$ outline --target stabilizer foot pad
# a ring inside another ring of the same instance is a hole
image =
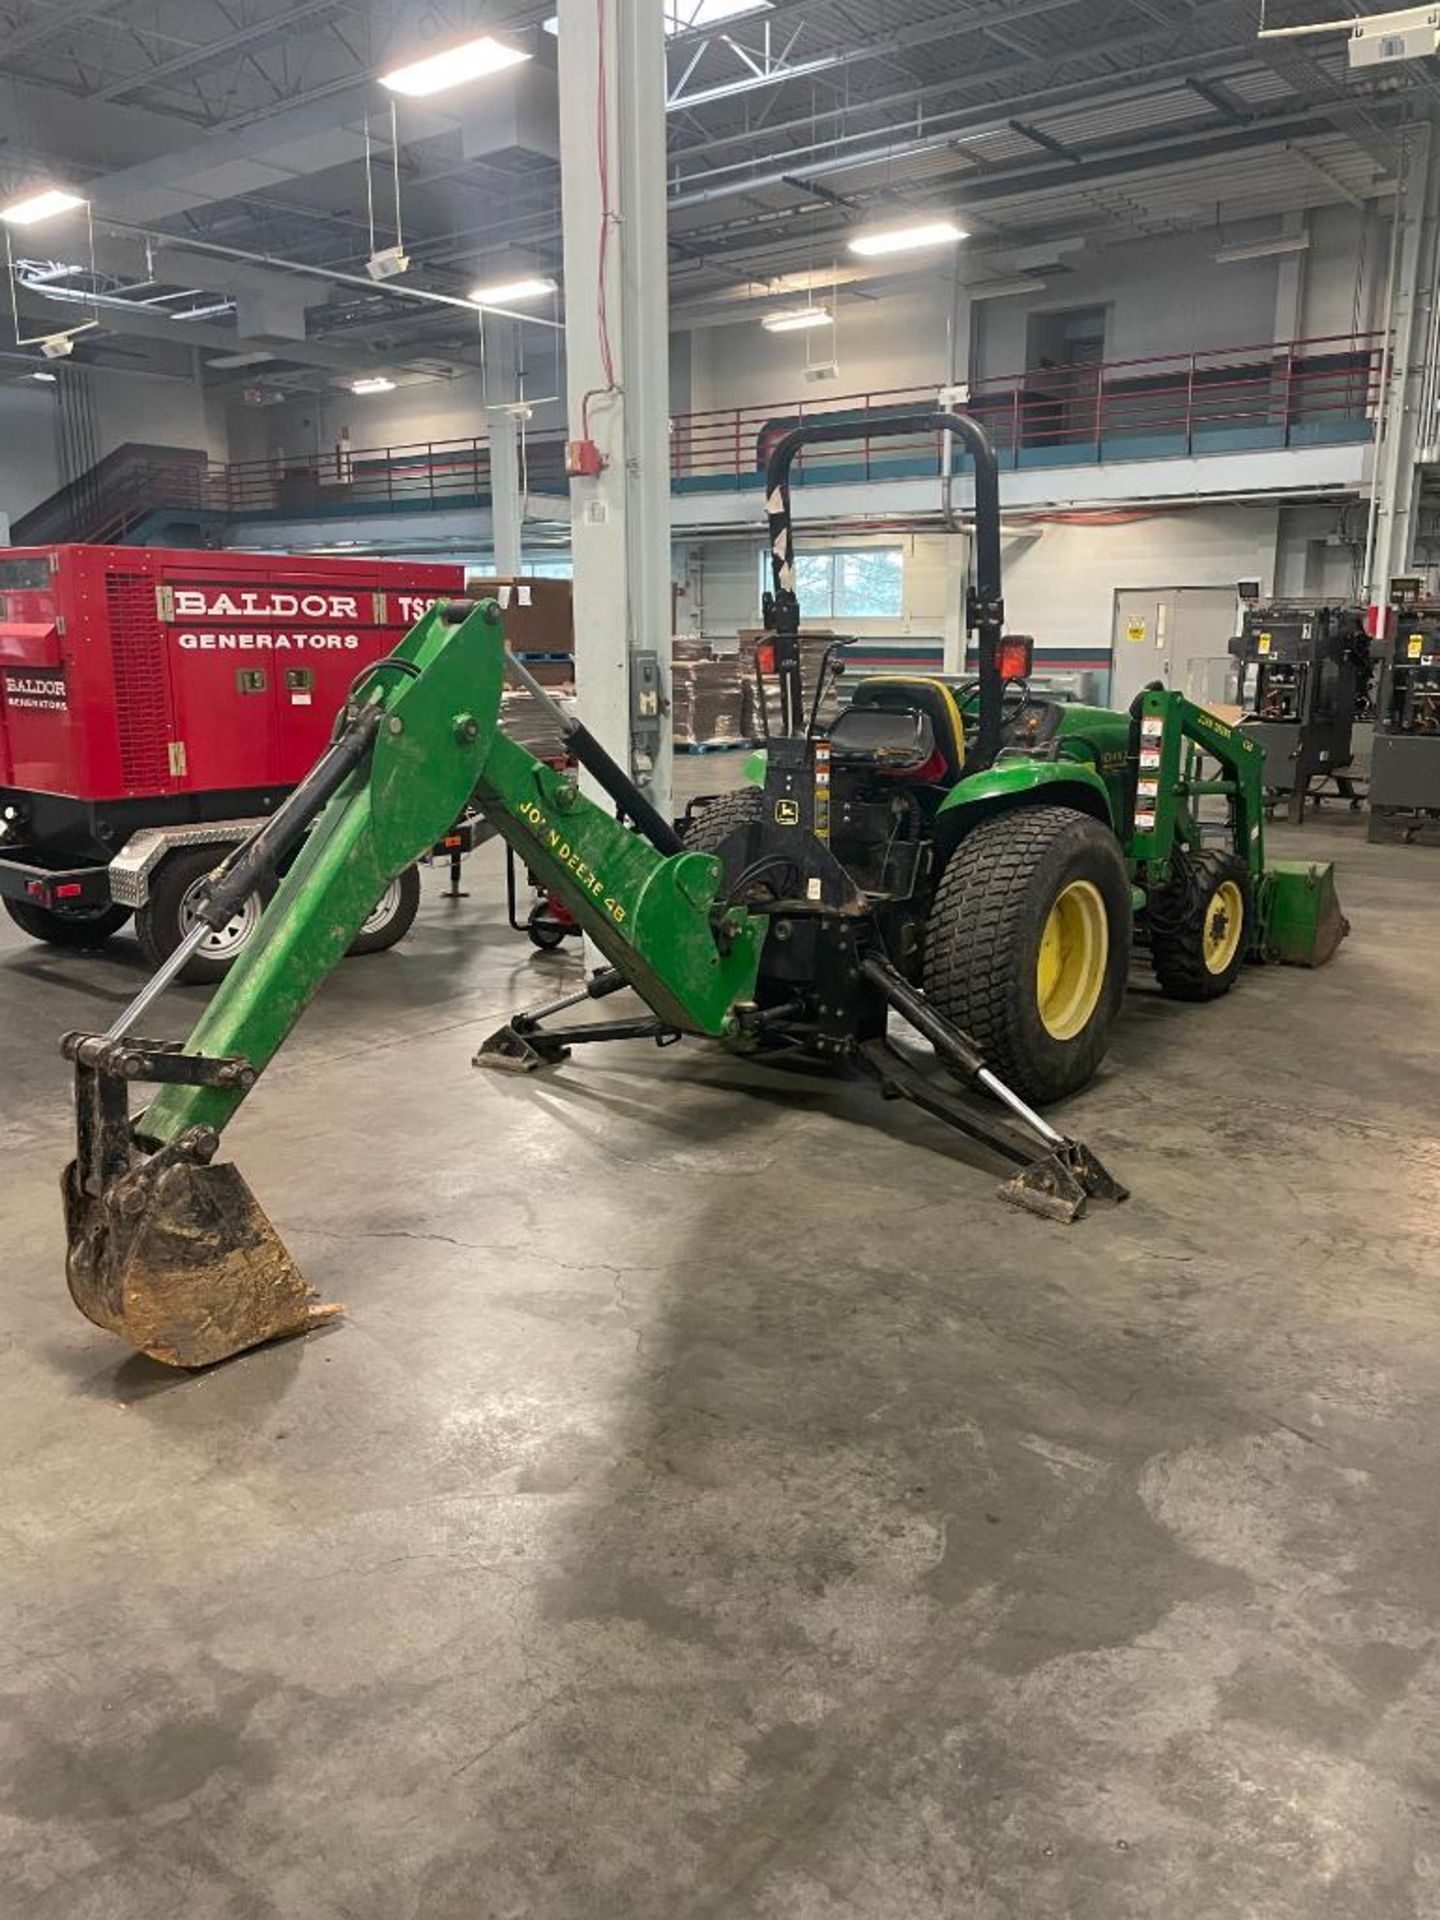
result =
[[[543,1034],[525,1035],[508,1023],[483,1041],[473,1058],[473,1065],[480,1068],[512,1073],[531,1073],[569,1058],[569,1049],[546,1042]]]
[[[1129,1190],[1108,1172],[1095,1154],[1081,1142],[1066,1140],[1051,1154],[1020,1171],[999,1187],[1000,1196],[1013,1204],[1044,1217],[1070,1224],[1084,1215],[1088,1199],[1095,1198],[1120,1203],[1129,1198]]]

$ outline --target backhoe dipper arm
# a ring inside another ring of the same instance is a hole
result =
[[[498,606],[437,605],[357,685],[339,739],[364,738],[353,765],[315,792],[323,806],[257,927],[182,1049],[130,1035],[128,1015],[106,1036],[69,1035],[64,1046],[77,1072],[77,1154],[64,1179],[71,1293],[87,1316],[171,1365],[202,1365],[310,1323],[321,1310],[234,1166],[210,1164],[224,1128],[328,974],[340,962],[386,886],[436,841],[473,795],[500,834],[561,898],[667,1029],[734,1037],[755,986],[764,927],[741,907],[716,901],[722,865],[712,854],[667,850],[675,835],[588,735],[586,763],[603,764],[611,797],[662,845],[583,798],[574,780],[535,759],[499,729],[500,700],[507,661]],[[130,1079],[159,1083],[150,1105],[130,1122],[125,1092]]]

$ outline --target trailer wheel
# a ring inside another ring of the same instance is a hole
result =
[[[421,880],[418,866],[412,865],[389,884],[347,951],[351,955],[365,955],[387,950],[399,942],[410,929],[416,917],[421,899]]]
[[[1115,835],[1099,822],[1067,807],[1029,806],[992,818],[969,833],[951,858],[937,889],[927,927],[923,985],[936,1006],[974,1039],[992,1070],[1024,1099],[1039,1105],[1074,1093],[1092,1077],[1107,1050],[1110,1032],[1124,995],[1131,942],[1131,893],[1124,859]]]
[[[1154,973],[1165,996],[1191,1003],[1219,998],[1231,988],[1253,944],[1254,909],[1252,880],[1245,860],[1234,853],[1209,852],[1188,856],[1172,887],[1150,899],[1146,913]]]
[[[63,948],[86,950],[100,948],[130,918],[130,909],[117,905],[91,906],[67,909],[42,907],[32,902],[5,897],[3,904],[11,920],[30,937]]]
[[[216,844],[173,851],[163,860],[152,877],[147,902],[135,915],[138,938],[148,961],[157,968],[167,960],[195,925],[205,880],[226,853],[225,845]],[[212,932],[182,970],[181,980],[196,984],[213,984],[222,979],[254,932],[271,890],[252,892],[223,928]]]

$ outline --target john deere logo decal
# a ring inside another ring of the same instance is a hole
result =
[[[799,803],[792,799],[781,799],[776,802],[774,812],[775,821],[779,826],[790,827],[799,825],[800,815]]]

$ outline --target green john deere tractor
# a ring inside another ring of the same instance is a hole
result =
[[[943,422],[970,447],[976,466],[976,566],[966,625],[979,638],[977,678],[882,675],[861,679],[847,708],[827,726],[819,722],[830,673],[843,671],[844,641],[827,652],[806,712],[802,688],[789,475],[796,453],[811,442],[854,437],[853,424],[801,427],[774,447],[766,477],[774,589],[766,598],[762,664],[779,676],[780,735],[749,768],[757,786],[720,797],[701,814],[687,841],[717,853],[752,905],[793,888],[776,808],[794,810],[863,898],[884,953],[938,1011],[967,1033],[1014,1092],[1039,1105],[1077,1091],[1095,1074],[1123,998],[1137,923],[1163,992],[1197,1002],[1225,994],[1247,959],[1286,958],[1316,964],[1330,956],[1344,931],[1328,866],[1264,862],[1261,754],[1243,731],[1158,684],[1128,714],[1031,695],[1029,640],[1003,637],[998,470],[982,430],[953,415]],[[871,425],[871,434],[915,432],[913,417]],[[1207,800],[1224,819],[1202,822]]]
[[[356,685],[328,752],[280,809],[216,870],[195,930],[106,1034],[65,1037],[76,1071],[77,1151],[64,1176],[70,1293],[86,1316],[168,1364],[202,1366],[326,1315],[233,1164],[213,1164],[222,1131],[391,880],[434,843],[468,798],[577,920],[608,961],[578,992],[512,1019],[479,1047],[476,1065],[528,1072],[558,1063],[578,1044],[699,1036],[756,1059],[798,1056],[854,1069],[980,1142],[1014,1169],[1000,1191],[1028,1210],[1071,1221],[1092,1197],[1126,1197],[1095,1155],[1035,1110],[1085,1084],[1104,1056],[1139,923],[1164,991],[1198,1001],[1226,992],[1246,959],[1325,960],[1344,932],[1329,867],[1263,861],[1261,753],[1242,733],[1174,692],[1146,691],[1130,715],[1038,699],[1025,686],[1026,650],[1003,637],[998,470],[983,428],[965,415],[937,414],[930,424],[968,446],[976,472],[976,579],[967,614],[979,648],[975,682],[880,677],[862,681],[840,718],[820,724],[827,670],[805,700],[791,538],[789,466],[806,441],[853,435],[851,426],[802,428],[775,447],[766,480],[776,579],[755,670],[774,679],[779,711],[754,788],[719,798],[678,831],[579,722],[560,711],[506,649],[495,603],[438,605]],[[256,932],[184,1044],[138,1038],[135,1029],[199,940],[280,868],[285,872]],[[507,672],[553,709],[574,754],[614,805],[599,805],[500,731],[500,691]],[[556,1027],[556,1016],[631,987],[642,1011]],[[892,1015],[932,1047],[929,1059],[895,1040]],[[128,1086],[157,1083],[150,1105],[131,1117]],[[911,417],[868,431],[915,432]]]

